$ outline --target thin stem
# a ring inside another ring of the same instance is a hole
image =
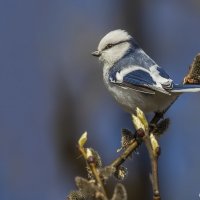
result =
[[[107,196],[104,186],[104,185],[99,175],[99,172],[98,172],[96,167],[94,163],[89,163],[90,168],[95,178],[97,183],[100,187],[102,191],[102,192],[107,199],[108,199]]]
[[[115,168],[117,168],[126,161],[126,160],[136,149],[139,145],[139,143],[134,139],[124,151],[120,156],[113,161],[113,162],[109,165]]]
[[[83,156],[87,164],[92,172],[92,173],[94,176],[97,184],[100,188],[100,189],[102,192],[105,199],[108,199],[104,185],[99,175],[99,173],[96,167],[96,164],[92,162],[89,162],[88,159],[86,151],[84,147],[79,146],[79,149]]]
[[[154,152],[152,146],[149,134],[147,133],[146,133],[144,138],[143,136],[143,140],[144,142],[146,147],[149,154],[150,159],[151,163],[152,173],[152,179],[151,179],[153,191],[153,200],[158,200],[162,199],[160,197],[159,187],[158,176],[158,154]]]

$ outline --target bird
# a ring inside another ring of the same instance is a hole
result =
[[[179,96],[184,93],[191,92],[200,92],[200,85],[193,85],[175,84],[168,74],[152,59],[146,54],[134,38],[130,35],[125,30],[117,29],[106,34],[99,42],[97,50],[91,53],[93,56],[98,57],[103,66],[103,79],[106,87],[119,104],[124,108],[124,110],[131,114],[135,113],[137,107],[141,109],[145,114],[154,113],[159,116],[162,116]]]

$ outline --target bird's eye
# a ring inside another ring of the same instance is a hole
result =
[[[113,45],[114,44],[109,44],[104,48],[107,49],[108,49],[112,47]]]

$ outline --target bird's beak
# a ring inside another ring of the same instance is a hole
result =
[[[97,51],[92,52],[91,54],[96,57],[100,57],[101,55],[100,51],[97,50]]]

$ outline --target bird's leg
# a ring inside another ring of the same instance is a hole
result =
[[[161,118],[162,119],[163,119],[164,113],[165,112],[155,112],[155,114],[153,118],[150,122],[150,124],[157,124]]]
[[[154,130],[157,130],[157,124],[162,118],[163,120],[164,112],[155,112],[155,114],[153,118],[150,122],[149,127],[151,133],[153,131],[154,133]]]

